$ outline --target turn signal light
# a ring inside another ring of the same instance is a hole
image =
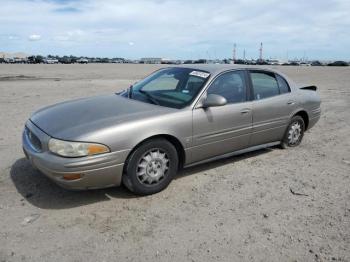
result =
[[[68,180],[75,180],[79,179],[84,175],[80,174],[64,174],[63,177],[63,179]]]
[[[89,155],[93,155],[98,154],[109,152],[109,150],[106,146],[97,144],[92,144],[88,146],[88,149]]]

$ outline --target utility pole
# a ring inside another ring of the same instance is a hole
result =
[[[236,60],[236,43],[234,43],[233,48],[233,62],[237,61]]]
[[[259,52],[259,60],[262,61],[263,59],[263,44],[261,41]]]
[[[206,51],[208,59],[209,60],[211,60],[210,53],[209,55],[209,50]]]
[[[246,50],[244,48],[243,55],[243,60],[246,61]]]

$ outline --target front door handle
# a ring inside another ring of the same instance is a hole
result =
[[[241,114],[245,114],[250,112],[251,110],[248,108],[244,108],[246,109],[242,109],[241,112],[240,110]]]
[[[294,105],[295,103],[296,102],[291,100],[287,102],[287,105]]]

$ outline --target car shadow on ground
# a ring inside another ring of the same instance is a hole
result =
[[[32,167],[27,159],[21,158],[16,161],[12,166],[10,172],[11,178],[18,192],[31,204],[37,207],[45,209],[67,209],[103,201],[108,201],[113,198],[128,199],[141,197],[131,193],[124,186],[103,189],[80,191],[71,191],[61,188],[37,170]],[[189,176],[196,173],[202,172],[249,158],[265,153],[269,152],[274,149],[270,148],[247,153],[237,156],[230,157],[204,164],[199,165],[181,170],[175,179],[181,179],[182,177]]]
[[[205,172],[228,164],[232,164],[239,161],[247,159],[266,153],[270,152],[275,149],[279,148],[277,147],[272,147],[268,148],[265,148],[246,153],[238,155],[227,157],[213,161],[201,164],[186,168],[180,171],[178,175],[174,179],[179,179],[183,177],[187,176],[201,172]]]
[[[137,198],[124,187],[102,189],[98,190],[73,191],[67,190],[58,186],[39,171],[31,166],[30,162],[25,158],[20,158],[11,166],[10,175],[12,180],[18,192],[31,204],[40,208],[47,209],[60,209],[71,208],[103,201],[108,201],[112,198]]]

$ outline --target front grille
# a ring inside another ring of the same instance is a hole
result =
[[[39,152],[42,150],[42,146],[41,142],[37,136],[31,131],[26,127],[25,128],[25,132],[29,142],[33,148],[34,149]]]

